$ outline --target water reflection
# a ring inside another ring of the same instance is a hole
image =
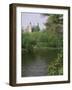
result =
[[[23,51],[22,52],[22,77],[25,77],[30,76],[28,77],[33,76],[47,76],[48,74],[48,68],[51,62],[54,61],[57,56],[58,52],[59,52],[58,49],[49,50],[45,49],[47,50],[38,50],[31,52],[27,53]]]

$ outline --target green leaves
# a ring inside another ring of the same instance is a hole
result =
[[[51,32],[56,33],[60,32],[63,26],[63,15],[61,14],[52,14],[50,15],[49,15],[47,20],[45,24],[46,28],[46,31],[50,31]]]
[[[57,58],[53,61],[55,62],[51,62],[49,65],[48,70],[48,75],[63,75],[63,53],[62,49],[61,49],[57,56]]]
[[[61,36],[57,36],[57,35],[53,33],[43,32],[30,32],[32,33],[25,32],[27,33],[23,33],[22,36],[22,48],[24,48],[28,50],[30,50],[31,48],[31,50],[35,47],[53,47],[58,48],[62,47],[62,42],[63,44]]]

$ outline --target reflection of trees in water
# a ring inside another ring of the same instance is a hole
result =
[[[22,76],[26,76],[27,73],[27,76],[32,75],[33,76],[34,74],[34,76],[41,74],[40,75],[40,76],[47,75],[60,75],[63,73],[62,69],[63,71],[62,62],[64,62],[60,60],[64,60],[60,58],[62,58],[61,54],[62,55],[61,53],[60,55],[58,49],[50,50],[45,50],[47,49],[43,50],[45,49],[40,50],[42,49],[38,50],[34,50],[36,51],[30,53],[22,52]],[[36,72],[38,73],[35,75],[35,74],[35,72]],[[41,72],[42,73],[39,73],[37,72]],[[41,70],[42,71],[39,70],[40,68]],[[30,71],[31,69],[31,73]],[[36,71],[34,71],[35,69]],[[44,74],[43,72],[44,70]]]

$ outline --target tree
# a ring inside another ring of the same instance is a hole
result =
[[[46,24],[45,22],[46,30],[47,31],[51,31],[49,32],[53,33],[51,32],[56,33],[62,32],[63,22],[63,15],[61,14],[50,14],[52,15],[48,15],[48,18]]]
[[[47,31],[49,36],[50,40],[49,38],[51,44],[49,44],[53,46],[53,44],[57,47],[62,47],[63,46],[62,42],[63,44],[63,15],[61,14],[50,14],[52,15],[48,15],[48,18],[45,24],[46,28],[46,33]]]
[[[37,26],[32,27],[32,32],[39,32],[40,30],[39,24],[35,25]]]

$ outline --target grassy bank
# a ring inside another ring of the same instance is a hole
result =
[[[44,49],[42,48],[46,49],[44,48],[53,49],[59,48],[57,49],[62,48],[63,44],[61,43],[63,43],[62,38],[63,37],[53,34],[50,35],[48,32],[30,32],[32,33],[25,32],[27,33],[22,33],[22,48],[27,50],[31,50],[35,48],[37,49],[38,48]]]

